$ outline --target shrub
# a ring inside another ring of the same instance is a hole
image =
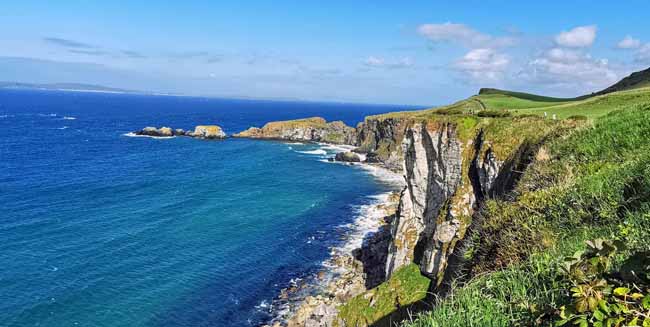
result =
[[[510,112],[506,111],[486,110],[482,111],[478,111],[477,116],[482,117],[497,118],[501,118],[513,116]]]
[[[650,270],[650,258],[647,252],[640,252],[630,258],[641,263],[639,272],[639,265],[633,265],[637,271],[631,271],[636,278],[633,282],[623,276],[630,276],[629,272],[620,271],[614,274],[609,273],[615,255],[625,248],[622,242],[618,241],[611,242],[598,239],[593,241],[587,241],[587,250],[566,258],[563,268],[572,286],[569,291],[573,300],[569,305],[562,306],[559,311],[559,319],[555,322],[556,326],[572,325],[601,327],[608,326],[650,326],[650,295],[647,275]]]
[[[435,111],[436,114],[445,115],[456,115],[463,114],[464,112],[462,109],[458,108],[447,108],[443,109],[440,109]]]
[[[583,120],[588,120],[588,117],[583,115],[573,115],[568,117],[567,118],[567,119],[576,120],[585,121]]]

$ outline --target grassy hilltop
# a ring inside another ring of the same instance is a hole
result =
[[[534,134],[538,125],[547,129],[562,126],[562,132],[544,141],[530,166],[525,170],[514,190],[505,196],[487,200],[469,232],[467,244],[458,255],[464,265],[446,296],[426,296],[428,285],[417,269],[406,267],[392,279],[374,289],[356,297],[340,308],[340,317],[349,325],[368,325],[389,326],[391,313],[417,303],[428,309],[402,323],[407,327],[444,326],[620,326],[629,325],[650,326],[650,86],[650,69],[632,75],[602,92],[571,99],[554,98],[493,89],[482,89],[479,94],[447,106],[412,112],[399,112],[373,116],[366,119],[404,118],[416,120],[453,121],[471,133],[480,125],[502,138]],[[587,242],[600,238],[611,242]],[[630,279],[630,270],[636,279]]]

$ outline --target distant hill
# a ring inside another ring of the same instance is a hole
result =
[[[479,91],[479,95],[505,95],[527,100],[545,102],[562,102],[574,100],[577,98],[559,98],[543,96],[528,93],[511,91],[503,90],[492,88],[481,88]]]
[[[92,92],[105,92],[128,93],[143,93],[138,91],[116,88],[108,87],[97,85],[77,83],[61,83],[41,84],[31,83],[9,82],[0,82],[0,89],[29,89],[52,90],[70,90]]]
[[[541,102],[564,102],[569,101],[584,100],[594,96],[602,95],[620,91],[636,89],[646,87],[650,87],[650,68],[633,73],[611,86],[603,90],[586,95],[573,98],[557,98],[537,95],[528,93],[503,90],[492,88],[481,88],[478,95],[504,95],[526,100]]]
[[[645,87],[650,87],[650,68],[641,71],[635,72],[624,78],[620,81],[613,85],[601,91],[591,94],[594,95],[601,95],[610,93],[620,91],[635,89]]]

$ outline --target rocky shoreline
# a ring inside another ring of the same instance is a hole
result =
[[[362,213],[358,218],[366,221],[354,221],[355,226],[364,225],[372,225],[368,229],[356,231],[357,235],[348,235],[344,246],[332,249],[331,256],[323,265],[324,269],[317,273],[316,278],[301,284],[296,284],[281,290],[280,294],[274,302],[275,309],[282,312],[265,327],[334,326],[345,326],[344,322],[338,320],[338,307],[354,297],[383,282],[385,277],[384,264],[390,239],[390,225],[396,212],[402,185],[396,185],[394,191],[381,195],[377,202],[368,206],[366,212]],[[363,164],[366,168],[375,170],[379,173],[375,177],[385,182],[394,183],[402,178],[395,173],[375,164]],[[316,292],[303,292],[308,287],[317,288]],[[357,241],[362,232],[362,240],[357,245]],[[349,234],[356,234],[352,229]],[[309,285],[314,282],[320,285]]]

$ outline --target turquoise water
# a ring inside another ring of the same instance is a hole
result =
[[[356,209],[389,188],[360,168],[328,163],[317,145],[231,139],[223,141],[204,141],[185,138],[160,139],[128,137],[123,134],[150,125],[189,129],[198,124],[221,124],[228,134],[275,120],[314,116],[343,120],[353,126],[366,115],[402,109],[397,107],[231,100],[60,92],[0,91],[0,326],[254,326],[272,317],[265,307],[290,280],[314,273],[328,256],[330,246],[337,246],[345,225],[354,221]]]

